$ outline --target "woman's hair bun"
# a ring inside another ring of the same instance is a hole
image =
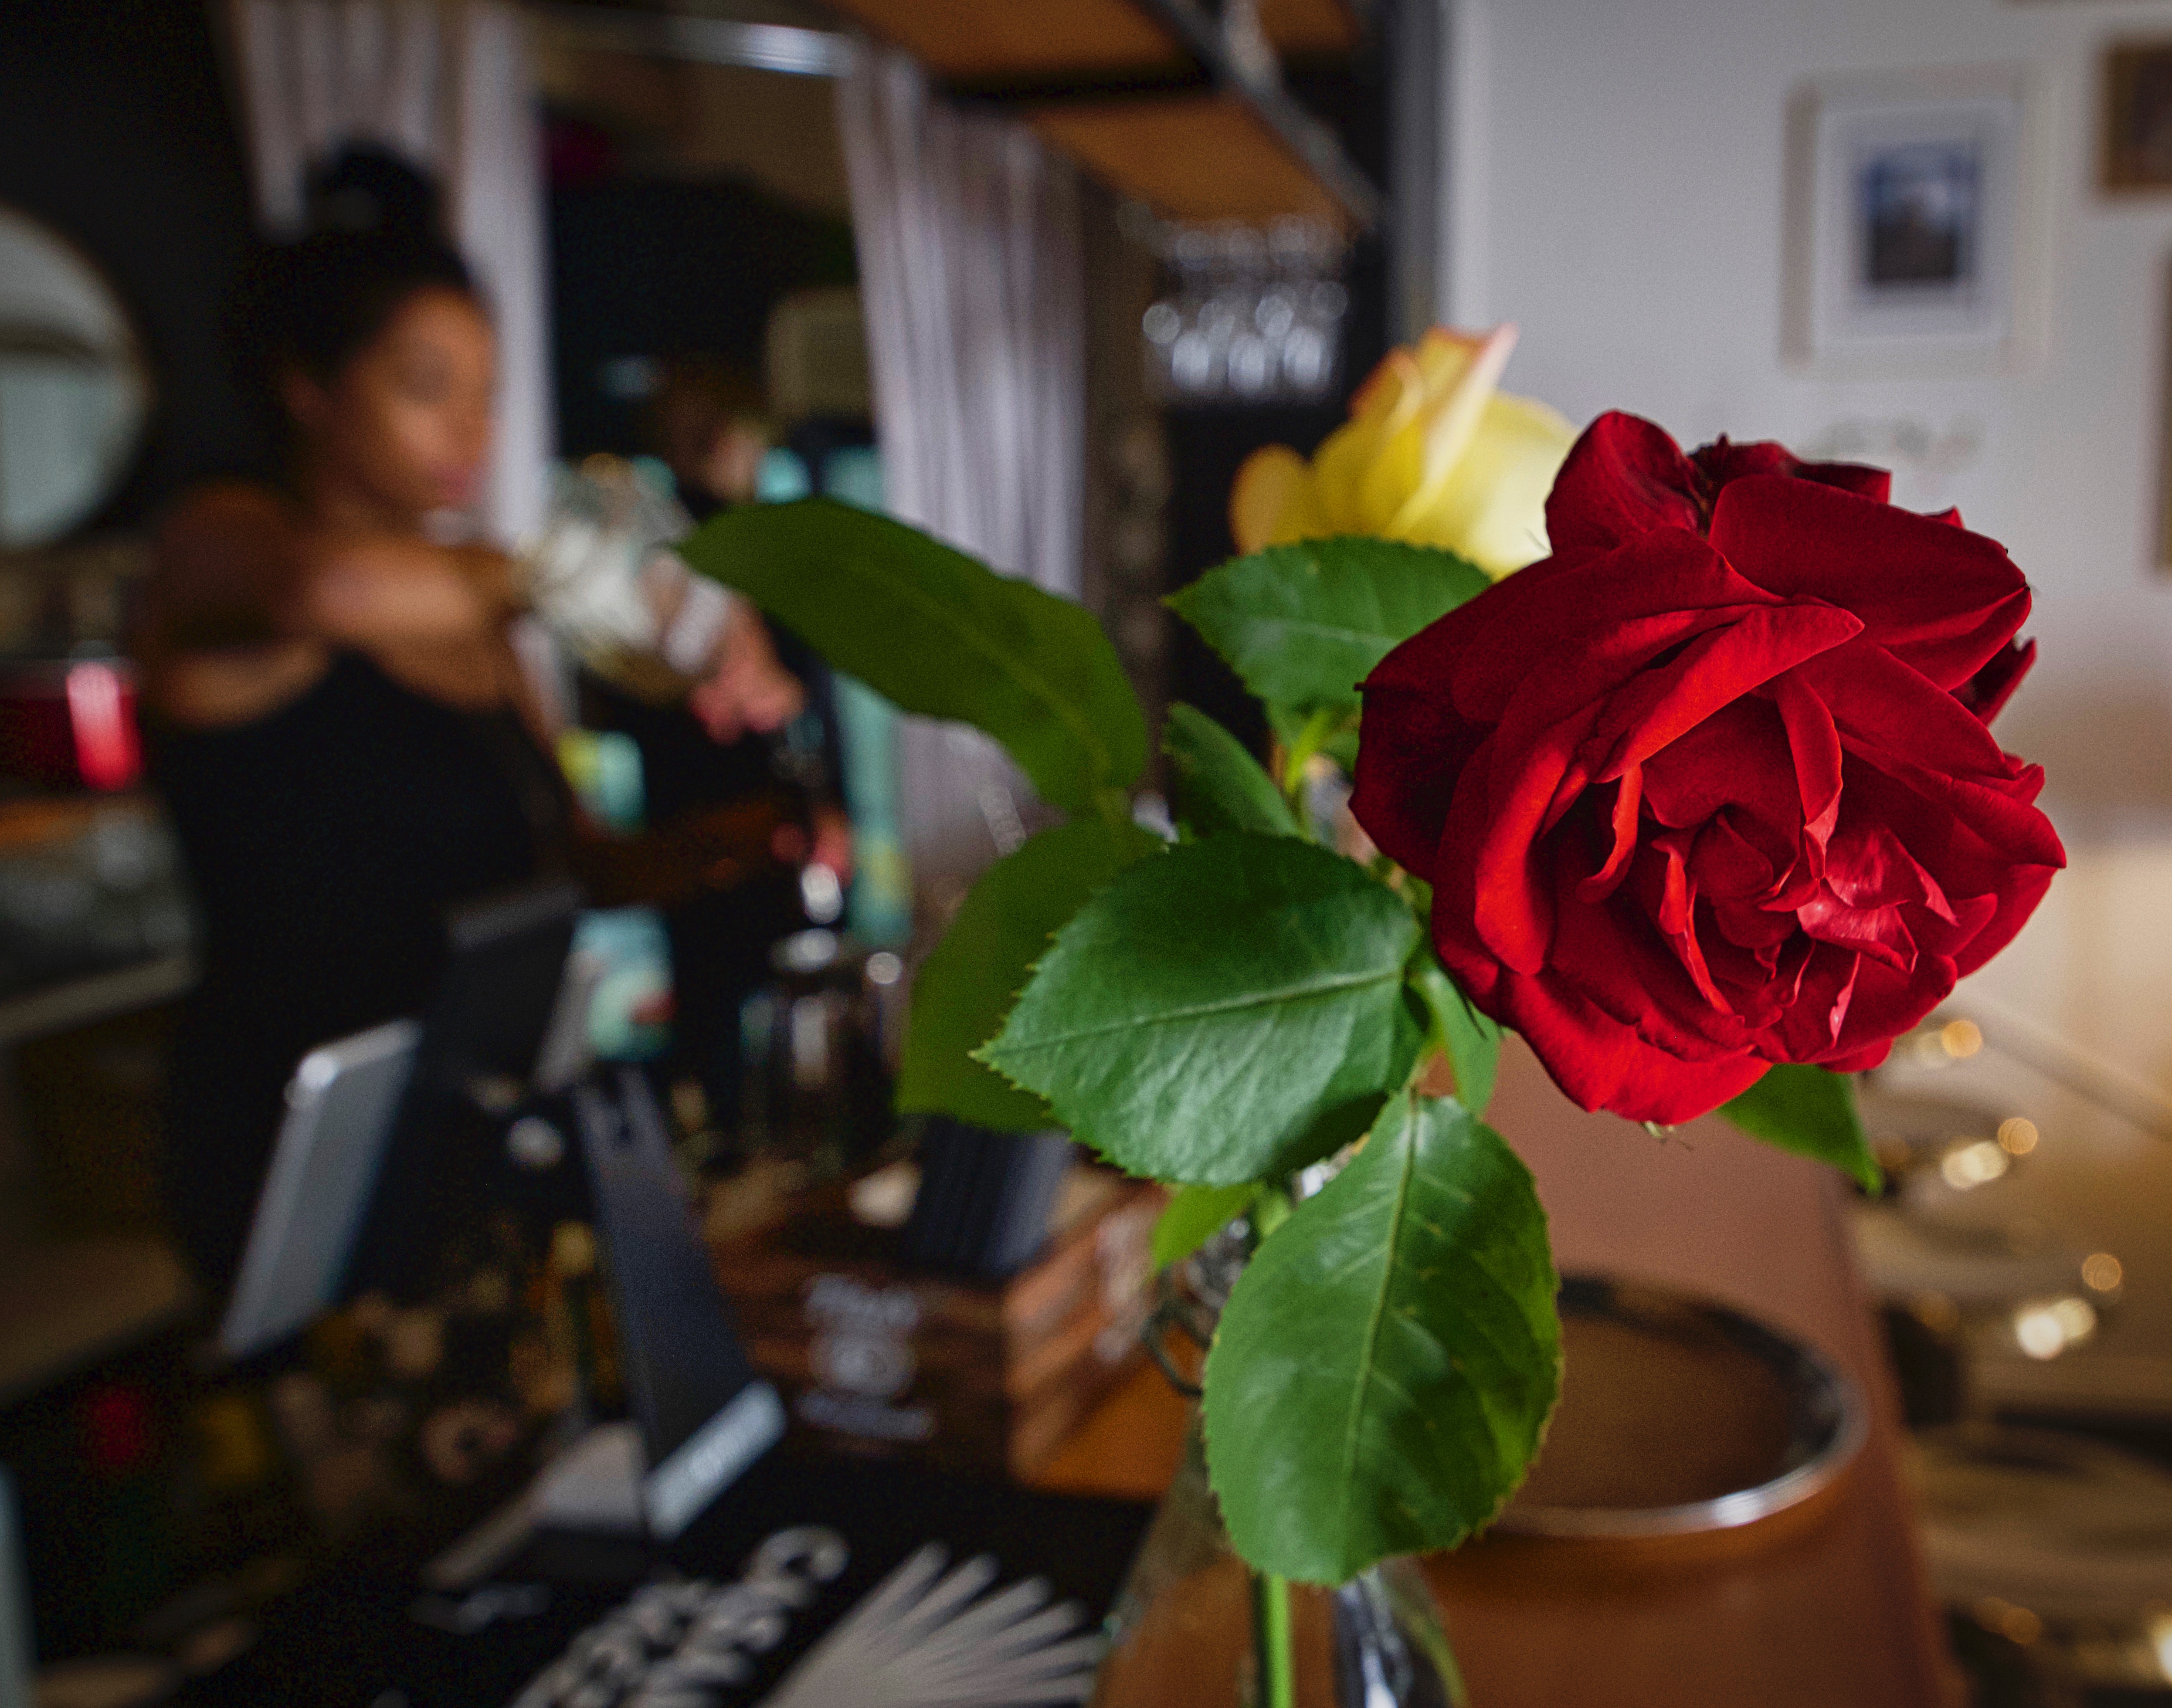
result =
[[[444,240],[443,197],[436,182],[412,163],[387,148],[374,143],[349,143],[310,167],[304,185],[306,223],[309,233],[373,233]]]
[[[381,333],[408,298],[426,290],[450,291],[481,303],[472,277],[442,229],[442,197],[435,181],[422,169],[381,145],[356,142],[344,146],[309,169],[304,185],[309,230],[296,240],[264,244],[239,280],[228,319],[229,336],[244,395],[260,411],[276,442],[289,434],[282,389],[283,376],[292,373],[328,383]]]

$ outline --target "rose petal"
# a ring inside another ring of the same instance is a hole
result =
[[[1476,923],[1479,938],[1512,969],[1530,973],[1543,966],[1552,927],[1553,902],[1537,863],[1534,846],[1558,785],[1573,762],[1577,749],[1588,734],[1596,708],[1587,708],[1582,715],[1540,734],[1527,744],[1509,744],[1497,733],[1481,750],[1477,762],[1488,764],[1488,779],[1474,867]]]
[[[1646,845],[1639,849],[1624,887],[1604,903],[1581,901],[1571,886],[1578,862],[1557,848],[1554,865],[1557,905],[1547,969],[1596,1006],[1664,1051],[1700,1059],[1743,1046],[1749,1034],[1739,1017],[1712,1003],[1700,987],[1680,949],[1657,925],[1666,900],[1668,861],[1664,851]],[[1692,905],[1684,906],[1676,920],[1692,920]]]
[[[1802,685],[1820,699],[1831,716],[1844,751],[1936,770],[1946,775],[1983,779],[2011,777],[2015,769],[1987,729],[1952,696],[1874,642],[1867,631],[1855,641],[1807,661],[1798,670]]]
[[[1888,471],[1863,465],[1836,462],[1804,462],[1772,441],[1737,444],[1723,438],[1690,454],[1690,460],[1708,483],[1714,496],[1729,481],[1755,475],[1778,475],[1808,481],[1847,491],[1882,504],[1889,502],[1891,476]]]
[[[1365,689],[1351,809],[1362,829],[1390,858],[1430,882],[1445,824],[1464,772],[1488,732],[1458,717],[1446,695],[1390,683]]]
[[[1847,642],[1862,631],[1859,620],[1847,612],[1820,605],[1746,610],[1726,626],[1700,635],[1663,669],[1646,671],[1610,697],[1594,733],[1611,743],[1611,751],[1597,777],[1609,781],[1629,764],[1648,760],[1718,711],[1789,669]]]
[[[2032,639],[2024,643],[2008,642],[1984,667],[1952,691],[1964,706],[1987,727],[2002,710],[2035,662],[2037,643]]]
[[[1702,527],[1697,473],[1668,433],[1647,420],[1612,411],[1596,418],[1573,447],[1557,476],[1546,509],[1548,536],[1556,556],[1583,556],[1610,551],[1657,528],[1671,527],[1695,532]]]
[[[1917,946],[1896,905],[1865,908],[1850,906],[1828,889],[1797,910],[1797,917],[1806,933],[1817,941],[1849,948],[1904,973],[1912,971],[1917,961]]]
[[[1826,846],[1838,819],[1842,776],[1842,749],[1831,712],[1798,675],[1790,674],[1774,683],[1772,698],[1786,730],[1804,820],[1804,834],[1819,850]]]
[[[1770,891],[1777,876],[1771,860],[1753,843],[1743,836],[1728,816],[1714,816],[1698,828],[1689,868],[1701,895],[1720,900],[1743,901]]]
[[[1965,682],[1999,652],[2025,619],[2030,604],[2026,583],[2002,548],[1984,537],[1813,482],[1753,475],[1729,483],[1717,500],[1709,537],[1743,577],[1782,597],[1824,599],[1862,617],[1867,637],[1948,690]]]
[[[1956,976],[1967,976],[2008,945],[2032,915],[2048,889],[2056,868],[2041,865],[2021,869],[1998,894],[1997,911],[1954,957]]]
[[[1642,767],[1632,765],[1617,781],[1615,800],[1608,819],[1612,841],[1608,857],[1597,871],[1578,883],[1576,893],[1580,900],[1593,903],[1602,901],[1618,887],[1636,851],[1642,793]]]
[[[1444,617],[1389,654],[1370,679],[1449,681],[1460,710],[1476,722],[1500,722],[1512,696],[1532,685],[1535,670],[1549,680],[1572,684],[1578,701],[1601,695],[1667,647],[1782,601],[1739,576],[1702,540],[1685,532],[1653,535],[1615,556],[1574,560],[1557,556],[1521,571]]]
[[[1255,449],[1240,466],[1231,489],[1228,515],[1233,537],[1240,552],[1251,553],[1268,545],[1315,537],[1329,531],[1316,497],[1311,465],[1290,447],[1277,444]]]
[[[1738,807],[1770,835],[1756,835],[1751,824],[1737,823],[1738,831],[1755,842],[1779,870],[1793,863],[1802,822],[1802,806],[1783,725],[1769,701],[1746,696],[1724,706],[1645,762],[1644,798],[1655,818],[1664,825],[1685,829],[1704,824],[1730,807]]]
[[[1744,1052],[1694,1061],[1675,1055],[1645,1042],[1632,1029],[1593,1008],[1554,978],[1508,975],[1503,979],[1497,1017],[1521,1034],[1563,1093],[1586,1110],[1607,1109],[1632,1120],[1675,1125],[1696,1119],[1750,1088],[1766,1072],[1768,1062]]]

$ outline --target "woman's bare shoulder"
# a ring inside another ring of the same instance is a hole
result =
[[[321,642],[295,632],[291,615],[304,566],[303,534],[287,500],[267,486],[225,481],[185,494],[164,518],[154,540],[150,575],[144,587],[136,647],[149,709],[171,722],[190,727],[230,727],[269,715],[299,696],[322,675],[329,655]]]
[[[163,519],[153,542],[150,575],[143,590],[144,620],[169,648],[221,647],[268,642],[283,637],[282,609],[291,602],[303,563],[301,532],[286,501],[269,488],[232,481],[200,487],[185,496]]]

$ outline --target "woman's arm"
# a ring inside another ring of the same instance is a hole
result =
[[[135,647],[153,707],[185,723],[214,724],[252,721],[298,697],[321,675],[333,647],[363,650],[416,688],[459,704],[500,704],[520,690],[505,640],[505,618],[518,604],[510,561],[483,547],[445,548],[415,537],[306,529],[273,492],[237,484],[207,488],[185,500],[159,531]]]
[[[302,629],[316,638],[368,650],[416,646],[458,646],[500,636],[505,622],[519,608],[509,560],[487,547],[443,547],[424,540],[387,534],[311,533],[299,536],[301,565],[294,617]]]
[[[277,496],[261,488],[234,484],[207,488],[186,499],[159,529],[144,599],[145,635],[167,651],[214,650],[309,639],[363,647],[457,644],[494,635],[519,604],[511,560],[484,546],[444,547],[414,536],[306,529]]]

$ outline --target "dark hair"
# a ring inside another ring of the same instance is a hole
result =
[[[291,371],[327,384],[384,331],[404,302],[421,290],[442,289],[478,298],[471,273],[439,229],[438,188],[426,175],[386,149],[353,144],[311,170],[304,190],[311,229],[297,241],[266,245],[248,268],[236,293],[229,330],[242,386],[282,440],[289,427],[279,395],[282,379]]]
[[[682,478],[700,465],[722,434],[737,421],[765,417],[767,400],[760,373],[750,364],[712,355],[668,358],[647,407],[650,448]]]

